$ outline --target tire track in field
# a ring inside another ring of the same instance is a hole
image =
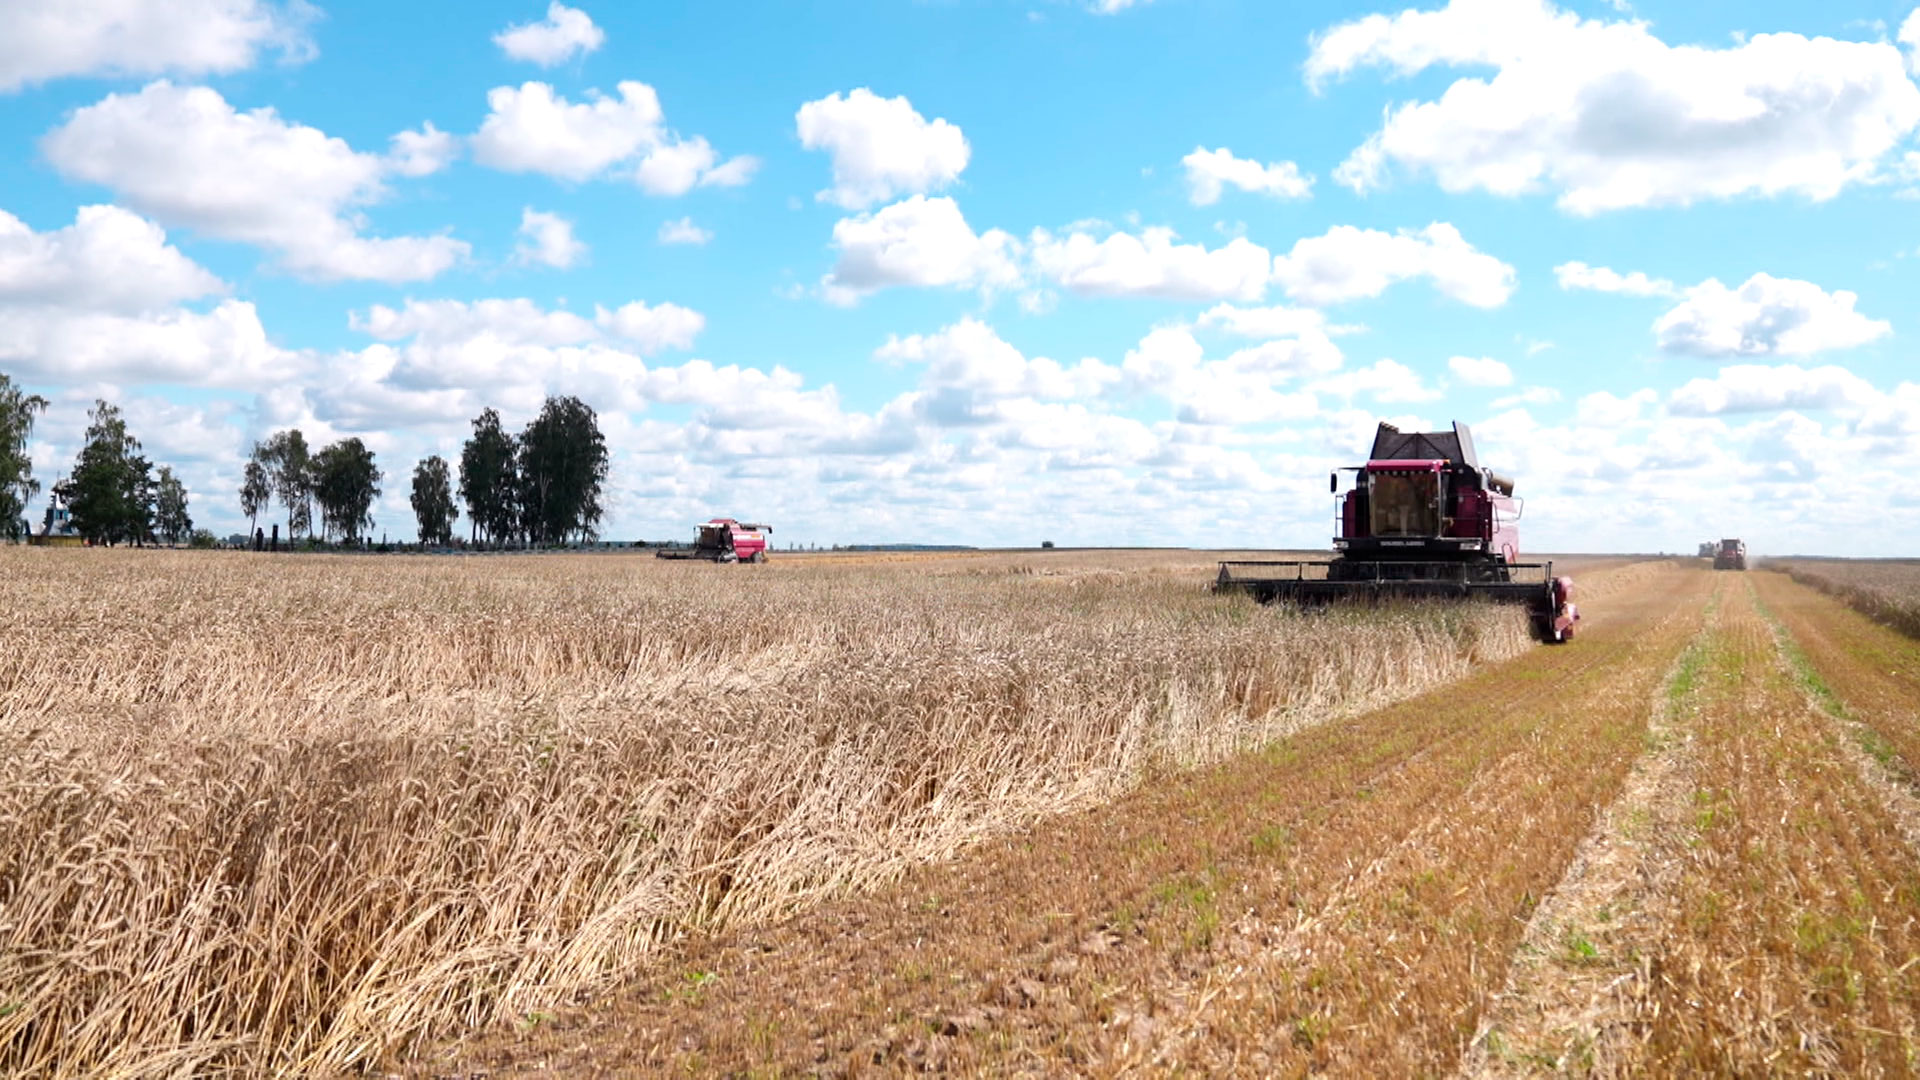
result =
[[[1833,598],[1776,572],[1755,575],[1756,587],[1779,644],[1810,703],[1831,717],[1845,735],[1841,745],[1865,780],[1881,794],[1911,849],[1920,857],[1920,641],[1867,618]]]
[[[1696,601],[1709,579],[1698,573],[1672,579],[1634,601],[1660,604],[1664,613],[1615,638],[1589,637],[1584,663],[1557,670],[1546,687],[1464,711],[1424,701],[1443,721],[1472,727],[1484,758],[1468,768],[1455,759],[1417,793],[1418,809],[1398,808],[1415,823],[1378,855],[1326,892],[1317,881],[1295,883],[1295,920],[1277,928],[1254,917],[1236,931],[1261,945],[1226,972],[1208,971],[1199,1005],[1176,1017],[1180,1038],[1123,1064],[1165,1070],[1270,1072],[1312,1067],[1372,1075],[1424,1074],[1452,1068],[1503,971],[1534,898],[1550,888],[1591,826],[1593,808],[1609,802],[1643,742],[1647,699],[1699,623]],[[1382,832],[1369,817],[1393,818],[1395,805],[1357,808],[1346,820],[1326,822],[1317,852],[1303,842],[1297,861],[1325,865],[1325,849]]]
[[[1318,727],[1220,768],[1170,777],[1113,805],[987,844],[957,863],[921,869],[892,891],[827,906],[783,926],[683,943],[628,993],[513,1036],[421,1059],[417,1071],[585,1075],[656,1071],[1101,1073],[1143,1068],[1257,1074],[1325,1066],[1380,1075],[1451,1068],[1495,989],[1535,898],[1549,889],[1640,751],[1650,694],[1696,627],[1709,574],[1667,566],[1596,608],[1574,646],[1540,650],[1399,706]]]
[[[1649,701],[1648,746],[1623,789],[1583,843],[1564,876],[1536,910],[1510,963],[1508,980],[1483,1019],[1459,1070],[1461,1076],[1481,1078],[1584,1071],[1607,1075],[1644,1026],[1645,999],[1652,972],[1647,952],[1657,926],[1671,918],[1672,891],[1688,834],[1688,810],[1696,766],[1690,722],[1724,579],[1717,579],[1704,625]]]
[[[1871,1075],[1912,1072],[1920,1056],[1915,1028],[1920,1002],[1920,869],[1878,792],[1861,778],[1834,725],[1803,693],[1746,580],[1727,596],[1718,621],[1697,722],[1694,812],[1697,841],[1685,853],[1671,916],[1650,951],[1646,1038],[1627,1052],[1617,1070],[1658,1073]]]

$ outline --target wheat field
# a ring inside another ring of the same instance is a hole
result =
[[[1786,573],[1795,580],[1832,595],[1858,610],[1911,636],[1920,637],[1920,559],[1853,560],[1794,558],[1765,560],[1764,568]]]
[[[783,915],[824,897],[877,884],[980,839],[1103,801],[1166,772],[1217,760],[1321,720],[1411,695],[1528,647],[1524,615],[1486,606],[1299,613],[1206,595],[1210,555],[1060,553],[915,560],[783,559],[763,568],[687,565],[623,556],[388,558],[0,548],[0,971],[0,1073],[127,1076],[351,1070],[453,1030],[525,1017],[627,975],[672,936]]]

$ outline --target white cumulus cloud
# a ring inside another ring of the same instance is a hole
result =
[[[471,141],[476,162],[507,172],[535,172],[576,183],[610,174],[619,165],[648,193],[676,197],[697,186],[738,186],[749,181],[760,162],[751,156],[739,156],[724,162],[703,136],[685,140],[665,127],[663,110],[652,86],[632,80],[617,83],[617,99],[589,89],[585,102],[571,102],[545,83],[530,80],[519,87],[500,86],[488,91],[489,112]]]
[[[1457,379],[1469,385],[1484,387],[1504,387],[1513,384],[1513,374],[1508,365],[1496,359],[1484,357],[1454,356],[1449,359],[1448,368]]]
[[[1678,416],[1699,416],[1779,410],[1864,409],[1876,403],[1883,395],[1864,379],[1841,367],[1830,365],[1807,369],[1796,365],[1748,365],[1723,366],[1712,378],[1696,378],[1673,392],[1667,408]]]
[[[648,152],[638,166],[633,177],[641,188],[651,194],[670,197],[682,195],[696,187],[737,187],[748,183],[759,167],[759,158],[741,154],[721,164],[718,154],[703,136],[686,140],[671,138]]]
[[[80,208],[72,225],[39,234],[5,210],[0,210],[0,304],[60,307],[137,314],[224,292],[224,283],[168,243],[162,228],[118,206],[99,205]]]
[[[610,311],[603,308],[596,309],[596,324],[613,336],[630,344],[643,355],[674,349],[691,349],[698,334],[705,328],[705,318],[701,313],[679,305],[665,302],[651,306],[635,300]]]
[[[1560,391],[1551,387],[1529,387],[1514,394],[1495,399],[1491,404],[1492,408],[1499,410],[1509,409],[1516,406],[1553,404],[1563,399]]]
[[[658,242],[664,245],[704,245],[712,240],[714,233],[695,224],[689,216],[663,222],[659,228],[657,236]]]
[[[1577,214],[1753,195],[1830,199],[1848,185],[1875,179],[1880,161],[1920,126],[1920,96],[1895,45],[1778,33],[1750,35],[1731,47],[1670,46],[1653,35],[1646,23],[1583,19],[1544,0],[1452,0],[1440,9],[1365,16],[1315,35],[1305,73],[1313,86],[1369,65],[1407,76],[1434,66],[1493,68],[1492,76],[1459,78],[1437,100],[1409,102],[1390,109],[1382,126],[1336,170],[1336,178],[1360,191],[1382,185],[1393,165],[1431,174],[1446,191],[1484,190],[1505,196],[1552,189],[1563,209]]]
[[[905,96],[882,98],[863,87],[802,104],[796,115],[796,128],[803,147],[830,153],[835,186],[817,196],[850,210],[861,210],[900,195],[925,194],[944,188],[956,180],[969,161],[970,148],[960,128],[942,118],[926,121]]]
[[[1358,331],[1359,327],[1330,325],[1324,312],[1317,309],[1288,307],[1281,305],[1248,308],[1223,303],[1204,312],[1195,323],[1202,328],[1216,328],[1235,336],[1269,338],[1308,335],[1337,335]]]
[[[1653,324],[1658,342],[1663,350],[1714,359],[1776,355],[1797,356],[1848,348],[1871,342],[1892,332],[1888,321],[1871,319],[1856,311],[1857,294],[1842,290],[1828,292],[1815,283],[1757,273],[1736,289],[1730,289],[1714,278],[1686,290],[1683,300]]]
[[[689,349],[706,324],[703,314],[671,302],[651,305],[635,300],[611,310],[597,306],[592,319],[564,310],[548,310],[525,298],[469,300],[408,300],[399,309],[377,304],[351,317],[351,327],[385,342],[408,340],[427,347],[457,346],[473,354],[524,348],[556,348],[587,345],[613,340],[633,346],[641,356],[671,349]]]
[[[1168,401],[1180,423],[1217,427],[1308,419],[1319,411],[1319,401],[1311,388],[1289,388],[1288,383],[1305,376],[1322,375],[1337,370],[1343,360],[1338,349],[1322,336],[1310,333],[1296,339],[1280,339],[1237,350],[1221,360],[1207,360],[1203,344],[1185,326],[1163,326],[1148,333],[1125,357],[1121,366],[1127,391],[1152,394]]]
[[[520,238],[515,254],[516,261],[529,265],[543,265],[559,269],[573,267],[587,255],[587,245],[574,237],[572,223],[558,214],[533,210],[528,206],[523,211],[518,233]]]
[[[1013,399],[1065,400],[1094,398],[1123,378],[1119,370],[1088,357],[1070,367],[1045,357],[1028,358],[981,320],[968,317],[931,335],[892,336],[874,353],[877,360],[925,365],[921,396],[915,402],[915,411],[930,422],[944,427],[983,423],[1000,417],[1000,404]]]
[[[403,131],[391,137],[388,157],[389,167],[397,174],[408,177],[426,176],[445,168],[459,154],[459,140],[452,134],[439,130],[429,121],[418,131]]]
[[[1263,165],[1256,160],[1236,158],[1227,147],[1211,150],[1199,146],[1183,159],[1191,202],[1198,207],[1217,203],[1227,185],[1242,191],[1285,199],[1307,198],[1311,193],[1313,178],[1302,174],[1295,162],[1285,161]]]
[[[1594,392],[1581,397],[1575,407],[1575,419],[1578,424],[1607,429],[1616,429],[1640,421],[1642,412],[1657,403],[1658,394],[1650,389],[1643,389],[1624,396],[1605,391]]]
[[[1577,260],[1555,266],[1554,270],[1560,288],[1564,290],[1584,290],[1644,297],[1677,295],[1678,291],[1670,280],[1649,278],[1644,272],[1634,271],[1623,275],[1607,267],[1593,267]]]
[[[467,342],[482,339],[506,345],[563,346],[592,341],[599,335],[594,323],[569,311],[543,309],[529,299],[507,299],[407,301],[398,309],[378,304],[350,316],[350,327],[384,342],[411,339],[432,345]]]
[[[64,382],[169,383],[192,386],[257,390],[311,374],[303,356],[272,344],[253,304],[227,298],[205,312],[176,306],[133,315],[104,310],[0,306],[0,361],[11,373]]]
[[[617,86],[618,98],[607,97],[594,90],[588,91],[589,101],[574,103],[557,94],[547,83],[530,81],[519,87],[499,86],[487,92],[489,112],[472,141],[475,159],[488,167],[511,172],[536,172],[573,181],[588,179],[662,141],[663,112],[653,87],[637,81],[621,81]]]
[[[493,40],[509,58],[551,67],[598,49],[604,43],[605,34],[584,11],[568,7],[553,0],[543,21],[513,25],[495,35]]]
[[[1438,389],[1427,386],[1417,372],[1395,360],[1383,358],[1373,364],[1321,379],[1310,385],[1310,390],[1349,399],[1364,393],[1380,404],[1407,404],[1434,401],[1444,396]]]
[[[80,208],[72,225],[38,233],[9,213],[0,210],[0,366],[17,376],[59,382],[169,383],[236,389],[258,388],[293,377],[304,369],[303,357],[270,344],[253,304],[226,298],[204,312],[183,305],[226,292],[226,284],[167,243],[164,232],[156,225],[118,206],[91,206]]]
[[[846,305],[880,289],[898,286],[938,286],[993,289],[1014,286],[1021,281],[1019,241],[997,228],[976,235],[952,198],[916,195],[876,211],[843,219],[833,226],[833,243],[839,254],[835,266],[823,283],[824,294],[830,302]]]
[[[396,167],[380,155],[357,152],[344,141],[311,127],[283,120],[271,107],[238,112],[215,90],[158,81],[135,94],[115,94],[79,110],[41,141],[46,156],[63,175],[110,187],[127,205],[168,225],[188,227],[216,237],[250,243],[275,251],[288,270],[317,279],[359,279],[399,282],[428,280],[467,256],[470,246],[445,235],[373,238],[360,235],[358,209],[386,197],[385,176]]]
[[[1289,253],[1273,259],[1273,279],[1297,302],[1321,305],[1377,296],[1396,282],[1425,276],[1442,294],[1476,307],[1489,308],[1504,304],[1514,289],[1514,268],[1476,249],[1450,224],[1436,222],[1423,229],[1390,232],[1337,225],[1322,236],[1299,239]]]
[[[1151,227],[1136,235],[1116,231],[1100,239],[1080,230],[1058,237],[1045,230],[1035,230],[1030,239],[1031,261],[1036,272],[1081,295],[1143,297],[1186,300],[1257,300],[1264,294],[1270,273],[1270,252],[1241,237],[1211,251],[1201,244],[1180,244],[1171,228]]]
[[[57,78],[73,76],[144,76],[171,74],[190,76],[233,72],[253,67],[262,52],[275,49],[288,59],[305,59],[314,51],[305,31],[311,9],[298,2],[280,4],[265,0],[66,0],[9,0],[0,6],[0,93]]]

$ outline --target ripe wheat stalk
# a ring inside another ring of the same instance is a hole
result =
[[[1764,568],[1783,571],[1795,580],[1832,595],[1859,611],[1911,636],[1920,637],[1920,560],[1880,560],[1858,561],[1818,559],[1768,559]]]
[[[735,921],[768,919],[1042,817],[1106,800],[1156,772],[1214,761],[1340,712],[1405,696],[1527,647],[1523,616],[1483,606],[1298,614],[1205,595],[1200,565],[1082,565],[1038,574],[1016,560],[787,564],[764,568],[664,565],[627,558],[358,559],[0,548],[0,599],[9,646],[0,652],[0,1073],[99,1076],[352,1069],[455,1028],[523,1016],[630,973],[667,937]]]

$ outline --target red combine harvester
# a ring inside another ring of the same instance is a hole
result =
[[[686,549],[663,549],[656,552],[658,559],[700,560],[723,563],[765,563],[768,557],[770,525],[741,523],[731,518],[715,518],[699,526],[694,546]]]
[[[1247,592],[1263,603],[1286,601],[1305,604],[1391,597],[1480,598],[1527,605],[1541,640],[1557,643],[1572,638],[1579,615],[1572,601],[1572,580],[1552,575],[1552,563],[1519,563],[1517,523],[1521,509],[1510,478],[1480,466],[1467,425],[1455,421],[1452,432],[1404,433],[1384,421],[1379,426],[1367,464],[1347,468],[1356,473],[1354,486],[1341,498],[1335,556],[1329,561],[1223,561],[1214,590]],[[1339,495],[1338,471],[1329,485]]]
[[[1743,540],[1733,538],[1721,539],[1718,549],[1714,554],[1714,570],[1738,570],[1743,571],[1747,569],[1747,551]]]

